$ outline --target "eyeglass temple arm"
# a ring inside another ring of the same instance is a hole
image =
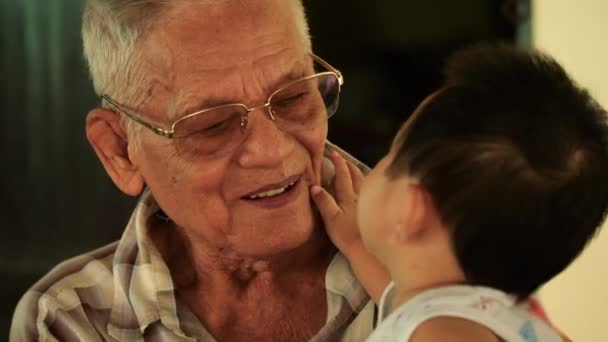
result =
[[[342,86],[344,82],[342,73],[327,62],[318,56],[312,53],[310,53],[310,54],[314,60],[330,71],[334,73],[338,76],[339,85]]]
[[[173,131],[166,130],[149,123],[137,116],[124,109],[113,101],[109,96],[105,95],[101,95],[101,99],[105,101],[112,106],[116,110],[124,114],[133,120],[141,124],[145,127],[151,130],[157,134],[168,138],[172,138],[174,134]]]

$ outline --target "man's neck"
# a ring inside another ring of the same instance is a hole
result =
[[[216,287],[238,291],[246,288],[250,285],[280,286],[286,284],[293,288],[293,279],[302,276],[315,278],[314,274],[324,275],[331,259],[335,253],[335,249],[322,228],[315,229],[308,241],[293,249],[262,257],[248,256],[228,248],[219,249],[209,245],[192,241],[169,221],[150,228],[150,236],[170,270],[176,288],[195,287],[211,288]]]
[[[177,295],[201,321],[214,336],[228,340],[241,340],[247,338],[251,340],[308,340],[325,324],[327,309],[325,282],[325,274],[335,252],[335,248],[322,230],[299,247],[293,250],[262,259],[241,257],[234,253],[216,253],[212,250],[194,246],[181,236],[176,229],[163,229],[166,233],[159,234],[154,239],[170,271],[177,290]],[[280,322],[269,326],[266,332],[256,328],[269,322]]]

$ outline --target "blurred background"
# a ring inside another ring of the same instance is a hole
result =
[[[84,137],[84,117],[97,103],[81,54],[80,31],[81,0],[0,0],[0,110],[0,149],[2,153],[0,211],[5,223],[0,246],[0,335],[8,331],[14,306],[25,290],[60,261],[119,239],[136,200],[116,191]],[[581,0],[577,2],[562,0],[434,0],[424,1],[380,0],[372,2],[304,0],[308,13],[315,52],[343,71],[346,81],[338,113],[330,120],[330,138],[371,166],[383,155],[400,124],[423,98],[440,83],[442,60],[455,49],[478,42],[499,41],[523,47],[538,46],[550,52],[604,104],[608,106],[608,66],[603,57],[608,51],[603,35],[607,32],[608,3],[603,0]],[[602,234],[576,263],[540,292],[552,321],[576,341],[608,341],[608,333],[602,329],[602,319],[608,315],[608,276],[604,264],[608,256],[607,234]]]

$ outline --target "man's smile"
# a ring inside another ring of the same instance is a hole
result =
[[[255,206],[270,207],[274,208],[282,206],[288,203],[297,196],[301,175],[297,175],[288,178],[278,183],[269,184],[257,189],[254,191],[240,198],[245,201],[257,205]]]

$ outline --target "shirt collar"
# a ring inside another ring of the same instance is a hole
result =
[[[370,298],[355,276],[345,256],[338,252],[332,260],[327,270],[326,277],[326,290],[343,297],[349,304],[353,311],[360,312],[367,303]]]
[[[147,188],[142,195],[121,239],[117,248],[113,264],[114,280],[114,300],[110,316],[109,331],[119,336],[131,336],[137,330],[143,335],[146,328],[152,323],[160,320],[164,326],[180,336],[185,337],[179,326],[173,283],[170,272],[160,253],[150,238],[149,229],[149,222],[160,209]],[[121,322],[134,322],[133,317],[138,323],[138,327],[126,326]]]

